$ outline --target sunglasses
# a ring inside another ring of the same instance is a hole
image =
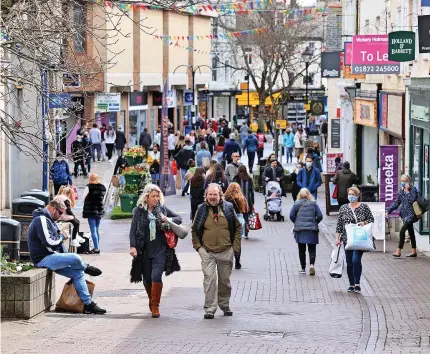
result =
[[[56,209],[60,216],[61,216],[65,213],[61,211],[62,210]]]

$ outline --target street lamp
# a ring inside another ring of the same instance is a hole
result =
[[[306,89],[305,94],[305,100],[307,105],[308,103],[308,81],[309,83],[308,72],[309,67],[313,54],[313,53],[309,48],[308,46],[303,53],[302,51],[302,58],[305,63],[305,74],[306,72],[305,81],[305,85]],[[305,128],[307,125],[307,110],[306,112],[305,123]]]
[[[245,71],[246,73],[245,79],[247,80],[247,105],[248,117],[248,121],[251,122],[250,102],[250,71],[249,69],[241,68],[237,68],[239,69],[235,69],[232,73],[232,78],[236,71]]]
[[[194,67],[191,65],[178,65],[180,66],[176,67],[173,73],[174,75],[176,71],[176,70],[181,67],[186,67],[189,72],[191,73],[192,77],[192,83],[193,101],[193,107],[195,104],[195,75],[198,70],[201,75],[201,69],[202,67],[206,67],[212,70],[208,65],[199,65]]]

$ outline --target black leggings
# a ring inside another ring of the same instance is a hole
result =
[[[107,153],[108,160],[111,160],[113,152],[114,144],[108,143],[107,145],[106,143]]]
[[[307,244],[310,259],[309,261],[310,265],[314,265],[315,264],[316,252],[316,244],[315,244],[298,243],[299,254],[300,262],[302,269],[306,269],[306,246]]]
[[[400,230],[400,237],[398,247],[399,249],[403,249],[404,244],[405,240],[405,236],[406,230],[407,230],[411,240],[411,246],[412,248],[416,248],[416,239],[414,230],[413,223],[417,221],[418,220],[413,220],[409,222],[404,222],[404,223]]]
[[[70,225],[71,223],[73,227],[72,236],[72,240],[75,239],[79,231],[80,223],[81,222],[77,219],[75,218],[71,220],[70,221]]]

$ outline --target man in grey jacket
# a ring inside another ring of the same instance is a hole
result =
[[[226,166],[225,172],[225,176],[229,184],[233,181],[233,179],[236,175],[238,171],[238,169],[241,164],[239,160],[240,160],[240,156],[238,152],[233,152],[231,156],[232,160],[232,162]]]
[[[95,150],[97,150],[97,155],[98,161],[100,161],[101,155],[101,144],[102,140],[101,136],[101,132],[96,123],[94,123],[92,128],[90,129],[89,133],[92,144],[91,147],[91,153],[93,160],[94,163],[95,161]]]

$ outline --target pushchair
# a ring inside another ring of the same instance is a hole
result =
[[[276,221],[284,221],[285,219],[282,213],[282,190],[279,183],[275,181],[271,181],[266,184],[265,203],[266,212],[264,218],[265,221],[274,220],[276,214]]]

